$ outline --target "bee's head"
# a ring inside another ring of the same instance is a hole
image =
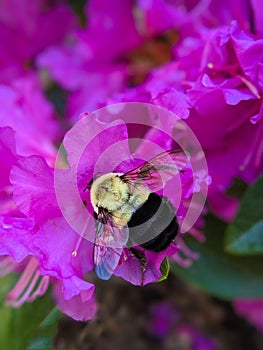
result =
[[[127,184],[123,182],[120,178],[118,173],[109,173],[101,176],[94,180],[91,185],[90,190],[90,196],[92,204],[94,208],[101,207],[106,208],[109,210],[113,210],[121,205],[124,200],[125,202],[127,195]]]

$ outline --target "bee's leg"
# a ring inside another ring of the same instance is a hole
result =
[[[139,260],[141,267],[142,277],[141,286],[145,285],[144,284],[144,276],[146,268],[146,258],[144,252],[142,252],[134,248],[130,248],[131,253]]]
[[[140,263],[141,263],[142,277],[141,286],[144,286],[144,276],[146,268],[146,260],[145,258],[141,260]]]

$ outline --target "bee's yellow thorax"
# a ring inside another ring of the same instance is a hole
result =
[[[95,212],[98,213],[98,209],[99,207],[107,209],[111,214],[114,218],[116,224],[122,227],[130,220],[134,212],[142,205],[143,205],[148,198],[150,191],[142,185],[130,185],[124,181],[118,176],[123,174],[115,173],[108,173],[96,179],[93,183],[91,187],[90,194],[91,202],[93,206]]]

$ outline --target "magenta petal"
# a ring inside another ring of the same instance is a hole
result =
[[[252,38],[242,31],[241,31],[236,22],[234,22],[231,27],[230,31],[232,40],[233,40],[233,44],[237,58],[242,69],[244,73],[250,80],[256,84],[260,84],[262,88],[262,83],[258,79],[259,62],[262,62],[263,58],[263,39],[257,40],[252,39]]]
[[[63,295],[66,300],[70,300],[72,297],[78,295],[81,291],[83,294],[83,299],[85,300],[89,299],[92,295],[94,291],[94,285],[82,279],[77,276],[71,276],[73,277],[63,279],[62,282],[62,289]]]
[[[156,97],[153,98],[152,101],[155,104],[165,108],[171,111],[181,118],[184,119],[188,118],[189,114],[189,109],[190,107],[185,94],[176,90],[176,89],[171,88],[167,88],[159,92]]]
[[[189,7],[189,2],[185,1],[181,3],[181,7],[179,4],[177,5],[172,1],[169,2],[164,0],[139,0],[138,5],[143,13],[143,17],[145,22],[145,30],[147,35],[155,35],[162,32],[166,31],[172,28],[179,28],[183,27],[188,21],[192,23],[194,19],[191,15],[191,11],[190,7],[192,7],[192,1]]]
[[[150,251],[145,251],[146,258],[147,262],[147,270],[145,273],[145,284],[147,283],[159,281],[157,280],[162,277],[162,274],[160,270],[161,265],[163,261],[166,257],[167,256],[167,252],[166,250],[159,253],[155,253]]]
[[[72,192],[72,182],[77,173],[77,179],[80,192],[83,193],[84,189],[92,178],[98,174],[102,174],[114,171],[120,163],[130,158],[130,153],[129,149],[127,128],[124,122],[117,120],[111,123],[105,123],[97,120],[97,114],[83,114],[83,118],[65,135],[64,144],[68,154],[67,160],[70,165],[70,170],[64,171],[64,173],[57,171],[56,174],[58,181],[56,190],[70,192],[73,199]],[[60,179],[62,177],[65,179]]]
[[[66,35],[75,28],[77,23],[77,19],[69,4],[56,4],[46,13],[42,14],[41,8],[40,11],[41,17],[40,15],[38,26],[42,28],[41,32],[40,30],[36,31],[37,36],[38,40],[37,40],[41,50],[48,46],[55,45],[61,42]]]
[[[94,294],[94,286],[90,284],[86,283],[86,289],[81,290],[77,295],[71,297],[70,299],[66,300],[62,292],[62,286],[58,281],[54,286],[53,290],[54,296],[58,305],[62,311],[64,313],[70,317],[78,321],[86,321],[92,319],[96,312],[96,306]]]
[[[84,111],[91,112],[104,105],[106,100],[115,93],[122,90],[127,78],[127,67],[122,64],[112,64],[105,67],[99,67],[97,71],[92,70],[86,72],[84,68],[76,73],[72,72],[74,79],[72,79],[73,85],[79,76],[78,85],[79,85],[77,90],[72,92],[68,99],[67,108],[67,114],[70,119],[77,120],[79,114]],[[65,75],[65,71],[63,71],[64,80],[67,80],[69,85],[69,78]],[[68,72],[68,65],[66,70]]]
[[[123,256],[124,254],[125,258],[122,257],[118,266],[114,271],[114,275],[118,276],[123,278],[129,282],[135,285],[141,285],[142,283],[142,273],[140,264],[138,259],[133,256],[130,252],[129,250],[125,249],[123,251]]]
[[[141,265],[139,259],[132,254],[129,250],[125,249],[123,251],[123,255],[118,266],[114,271],[114,275],[119,276],[131,283],[135,285],[142,285],[142,270]],[[165,252],[157,253],[153,253],[145,250],[146,262],[147,260],[146,270],[144,274],[144,279],[143,284],[145,285],[152,282],[156,282],[162,275],[160,269],[161,264],[166,255]]]
[[[16,262],[20,262],[26,257],[32,253],[31,246],[32,240],[36,230],[33,230],[33,225],[32,221],[25,218],[17,218],[0,216],[0,255],[10,255]]]
[[[76,257],[72,253],[78,244],[79,236],[70,229],[63,218],[48,222],[36,232],[32,222],[26,218],[0,217],[0,255],[11,255],[15,261],[19,262],[29,255],[33,255],[38,260],[40,273],[44,276],[53,276],[60,280],[63,286],[63,294],[66,300],[78,295],[81,290],[90,290],[91,285],[79,277],[93,269],[93,244],[83,239],[78,249]]]
[[[119,120],[112,123],[104,123],[96,119],[96,115],[92,114],[84,116],[65,136],[64,143],[68,156],[67,158],[70,168],[63,170],[55,170],[56,193],[59,204],[65,218],[80,236],[84,236],[86,224],[88,228],[86,238],[93,242],[94,240],[94,220],[87,186],[92,179],[100,174],[111,172],[117,169],[122,162],[130,158],[127,129],[125,123]],[[86,201],[87,211],[82,201]]]
[[[0,10],[1,28],[0,33],[1,43],[0,54],[1,62],[7,65],[11,65],[15,68],[20,66],[20,71],[25,71],[25,63],[29,62],[38,53],[47,46],[56,44],[60,42],[74,25],[75,21],[75,16],[69,6],[62,4],[52,4],[45,0],[37,0],[32,3],[25,1],[11,0],[9,1],[1,1],[0,6]],[[10,68],[10,73],[13,71]]]
[[[59,218],[56,218],[47,222],[40,227],[40,232],[34,239],[33,246],[35,247],[36,255],[39,250],[38,258],[40,261],[41,268],[43,269],[43,274],[48,274],[60,278],[69,278],[70,276],[77,275],[81,276],[89,271],[93,269],[93,244],[83,238],[75,256],[73,253],[78,245],[78,243],[80,236],[72,230],[63,217]]]
[[[0,185],[0,189],[2,190],[7,186],[10,184],[9,179],[10,171],[14,163],[16,162],[17,158],[15,144],[15,133],[13,129],[9,127],[2,127],[4,128],[0,128],[0,158],[1,168]]]
[[[54,187],[53,171],[48,166],[44,159],[38,156],[31,156],[26,158],[20,158],[12,170],[10,179],[14,187],[14,199],[22,212],[30,218],[40,222],[46,218],[54,217],[59,214],[59,211],[56,202]]]
[[[262,4],[261,0],[251,0],[250,2],[252,6],[253,10],[254,19],[254,23],[257,35],[261,37],[263,36],[263,19]]]
[[[222,94],[223,97],[226,103],[230,105],[237,105],[240,101],[252,100],[258,98],[247,88],[240,88],[239,86],[242,82],[238,80],[230,79],[226,80],[221,83],[216,83],[212,81],[208,75],[205,74],[200,76],[193,87],[188,93],[189,101],[197,110],[204,99],[211,99],[212,101],[213,96]],[[207,102],[207,111],[210,108]]]
[[[37,59],[37,64],[39,68],[47,68],[52,76],[53,80],[60,84],[64,88],[70,90],[74,90],[83,84],[84,66],[84,57],[82,57],[80,52],[78,52],[78,47],[73,47],[69,46],[67,47],[50,47],[40,54]],[[67,72],[67,74],[64,73]]]
[[[120,141],[124,141],[128,139],[127,129],[125,123],[119,120],[116,120],[111,123],[106,123],[102,122],[97,119],[100,114],[100,109],[97,112],[89,114],[83,114],[81,120],[65,135],[64,144],[68,154],[68,162],[72,168],[78,164],[82,158],[82,162],[89,164],[85,167],[93,168],[100,156],[112,145]],[[126,160],[129,154],[128,143],[122,143],[124,148],[119,151],[122,151],[118,154],[119,160],[124,156]],[[102,109],[103,112],[106,113],[106,109]],[[118,158],[116,154],[114,158]],[[103,169],[99,170],[103,172]]]
[[[256,114],[250,118],[250,122],[253,124],[257,124],[258,123],[262,120],[263,120],[263,105],[262,103],[260,108],[259,113]]]
[[[25,78],[13,80],[11,85],[0,85],[0,126],[10,126],[16,131],[17,151],[19,155],[29,155],[36,154],[45,155],[50,161],[54,161],[55,149],[52,143],[57,136],[57,125],[54,119],[54,111],[52,106],[45,96],[38,78],[35,75],[31,74]]]
[[[86,5],[86,14],[89,19],[88,24],[86,29],[79,33],[79,37],[83,40],[96,58],[96,60],[106,61],[110,61],[119,55],[138,46],[142,42],[136,24],[136,18],[133,12],[133,2],[130,0],[123,1],[121,0],[117,0],[113,2],[109,2],[102,0],[89,0]],[[125,34],[125,40],[120,40],[120,39],[124,32]]]
[[[212,186],[208,196],[209,202],[209,204],[212,210],[212,211],[216,212],[218,217],[222,218],[223,220],[227,222],[231,222],[236,215],[239,207],[239,200],[233,197],[231,197],[222,192],[217,189],[214,189],[213,186]]]
[[[63,294],[66,299],[70,299],[83,290],[90,290],[92,285],[82,279],[81,276],[93,269],[93,244],[84,239],[79,243],[79,236],[74,232],[71,229],[62,217],[48,221],[46,224],[42,224],[38,232],[32,222],[26,218],[1,217],[0,226],[0,255],[11,255],[15,261],[22,261],[27,255],[32,255],[38,260],[40,273],[44,276],[53,276],[60,280],[63,286]],[[77,247],[77,254],[73,253]]]

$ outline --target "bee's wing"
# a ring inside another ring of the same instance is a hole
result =
[[[96,223],[96,236],[94,244],[94,259],[95,271],[99,278],[106,280],[109,279],[118,265],[122,251],[123,247],[127,243],[128,239],[128,227],[120,228],[114,224],[114,220],[109,216],[101,213],[97,216],[100,217],[101,222],[99,219]]]
[[[120,176],[122,180],[133,185],[139,184],[141,183],[147,186],[150,190],[154,192],[159,190],[164,187],[165,183],[172,178],[185,167],[189,160],[184,152],[180,150],[170,150],[159,154],[148,161],[144,163],[138,167]]]

